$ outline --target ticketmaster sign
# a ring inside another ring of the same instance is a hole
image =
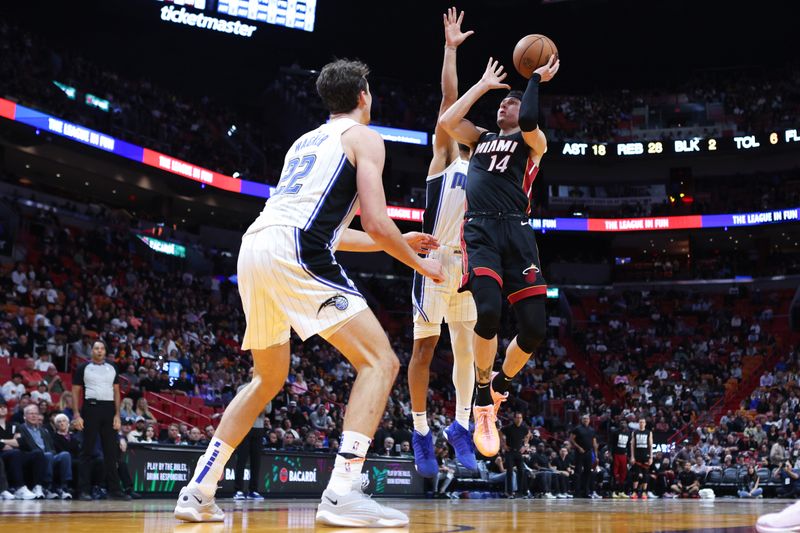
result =
[[[161,7],[161,20],[175,24],[179,24],[245,37],[251,37],[257,28],[256,26],[243,23],[239,21],[231,21],[214,17],[210,17],[200,13],[188,11],[184,8],[176,9],[173,5]]]

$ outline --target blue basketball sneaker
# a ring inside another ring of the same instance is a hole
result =
[[[412,444],[414,452],[415,461],[415,465],[418,472],[422,477],[431,478],[435,477],[438,472],[438,465],[435,454],[431,430],[424,436],[417,431],[413,431]]]
[[[445,430],[445,434],[448,441],[455,451],[456,459],[467,469],[473,471],[477,471],[478,469],[472,435],[470,431],[464,428],[457,421],[453,421]]]

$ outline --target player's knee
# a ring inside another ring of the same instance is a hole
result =
[[[518,346],[526,353],[532,353],[546,337],[546,318],[543,299],[539,298],[527,298],[514,304],[514,308],[519,328],[519,332],[517,340]]]
[[[262,376],[257,373],[255,373],[251,381],[247,386],[249,389],[250,394],[254,395],[260,400],[264,399],[265,403],[271,400],[276,391],[270,378]]]
[[[499,330],[501,315],[501,307],[490,301],[484,301],[486,302],[476,303],[477,311],[477,320],[474,328],[474,332],[481,337],[485,339],[491,339],[495,337]]]
[[[394,381],[400,369],[400,364],[396,354],[390,350],[380,354],[373,364],[374,369],[379,372],[382,379],[386,379],[390,381]]]
[[[545,338],[546,334],[546,329],[544,321],[538,322],[539,321],[526,325],[527,326],[520,325],[520,330],[517,342],[521,350],[527,353],[533,353]]]
[[[415,340],[414,347],[412,353],[411,364],[430,365],[434,354],[436,344],[438,340],[438,336],[431,336]]]

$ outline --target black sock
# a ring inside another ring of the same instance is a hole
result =
[[[483,406],[492,405],[493,403],[491,396],[490,387],[490,383],[483,384],[479,383],[477,385],[476,406]]]
[[[513,378],[506,375],[502,369],[494,378],[491,384],[494,391],[504,395],[508,390],[510,386],[511,382]]]

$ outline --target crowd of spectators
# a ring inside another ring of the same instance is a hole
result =
[[[254,122],[252,117],[261,115],[259,111],[243,110],[234,105],[207,97],[192,98],[146,79],[129,76],[88,60],[68,48],[56,47],[41,37],[5,21],[0,22],[0,96],[68,120],[227,175],[237,174],[258,181],[270,180],[277,182],[285,151],[281,138],[275,138],[274,129]],[[109,101],[109,109],[103,110],[85,105],[84,100],[87,93]],[[70,99],[54,81],[77,90],[75,99]]]
[[[241,384],[248,380],[249,354],[238,349],[244,322],[236,287],[228,281],[187,272],[185,262],[152,253],[131,237],[130,220],[112,211],[102,211],[83,228],[66,222],[44,209],[26,219],[24,240],[30,249],[27,261],[8,265],[0,281],[6,304],[0,313],[0,356],[23,362],[2,386],[3,399],[13,408],[0,416],[5,454],[21,453],[21,441],[27,441],[31,454],[52,454],[48,461],[5,461],[7,478],[20,497],[68,497],[76,461],[66,468],[68,454],[74,458],[81,434],[69,428],[75,410],[68,379],[76,361],[89,356],[93,340],[103,339],[121,375],[125,397],[121,408],[120,454],[131,444],[157,442],[181,446],[204,446],[213,435],[216,418]],[[631,424],[644,415],[650,428],[666,437],[694,422],[725,394],[725,386],[742,380],[747,358],[764,358],[781,348],[771,329],[784,302],[784,293],[744,292],[719,296],[703,293],[639,291],[574,297],[572,303],[577,332],[569,336],[562,320],[551,321],[547,340],[521,373],[503,413],[506,425],[515,411],[530,429],[520,449],[526,484],[513,475],[503,492],[522,494],[526,486],[546,498],[575,495],[574,446],[567,437],[579,413],[589,413],[601,442],[599,468],[593,467],[598,495],[607,493],[609,471],[603,469],[608,439],[615,425]],[[293,340],[291,372],[284,389],[266,408],[263,448],[307,451],[336,449],[342,429],[343,412],[354,370],[335,350],[317,338],[305,343]],[[454,398],[449,369],[450,355],[446,337],[431,370],[430,427],[440,439],[441,475],[435,491],[455,497],[465,475],[462,468],[451,459],[441,437],[450,420]],[[363,280],[362,289],[383,305],[378,310],[404,367],[410,358],[409,315],[404,307],[409,289],[407,280],[396,279],[389,283],[376,277]],[[409,457],[411,436],[409,394],[402,376],[393,390],[373,445],[373,453]],[[149,406],[150,393],[196,398],[212,410],[207,417],[181,423]],[[796,390],[758,390],[756,410],[778,411],[782,425],[790,413],[777,404],[798,407]],[[505,454],[497,458],[482,458],[480,480],[490,484],[508,481]],[[703,444],[747,442],[745,428],[740,433],[723,425],[703,434]],[[611,398],[577,366],[569,347],[585,354],[594,367],[603,369],[603,383],[612,393]],[[797,383],[793,358],[763,386],[774,387]],[[703,450],[691,445],[674,450],[669,458],[672,473],[679,455]],[[180,378],[170,380],[163,367],[168,362],[181,364]],[[705,463],[725,466],[726,454],[709,453]],[[501,350],[509,341],[513,326],[507,319],[502,328]],[[52,434],[53,447],[22,434]],[[671,490],[680,473],[663,477],[665,494]],[[796,447],[793,426],[786,436],[788,449]],[[742,453],[731,457],[741,467],[748,464]],[[33,464],[51,465],[36,471]]]
[[[222,173],[274,184],[279,177],[286,146],[299,131],[289,131],[268,122],[276,114],[265,108],[245,109],[243,102],[226,102],[206,97],[180,96],[150,80],[126,75],[84,58],[68,48],[55,46],[43,38],[4,20],[0,24],[0,95],[16,101]],[[667,138],[674,133],[668,128],[700,126],[710,135],[731,134],[731,124],[748,133],[788,124],[798,112],[800,70],[788,68],[755,76],[737,72],[694,75],[684,86],[647,92],[618,91],[585,95],[543,95],[543,122],[553,140],[611,141],[651,137]],[[440,100],[439,85],[373,76],[371,83],[374,95],[372,115],[374,123],[432,132]],[[315,73],[295,64],[280,71],[264,92],[268,100],[276,99],[292,109],[294,121],[311,127],[326,117],[314,90]],[[496,109],[485,100],[471,114],[482,126],[494,124]],[[91,107],[82,102],[89,93],[110,102],[107,111]],[[77,99],[71,99],[54,82],[76,89]],[[688,105],[701,108],[690,113],[680,110]]]

